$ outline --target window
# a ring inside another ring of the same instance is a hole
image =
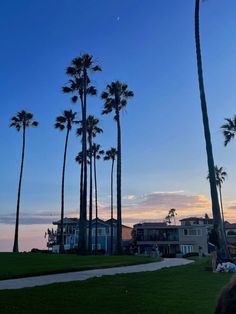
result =
[[[180,248],[181,252],[184,254],[190,253],[193,252],[193,246],[191,245],[181,245]]]
[[[184,229],[183,232],[184,236],[201,236],[202,234],[202,230],[200,229]]]

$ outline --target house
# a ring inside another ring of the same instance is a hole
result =
[[[197,217],[188,217],[180,220],[181,225],[167,225],[167,223],[151,222],[141,223],[134,225],[133,233],[134,241],[140,253],[149,253],[154,250],[158,249],[160,254],[164,256],[174,256],[179,253],[185,254],[190,253],[208,254],[208,235],[213,226],[213,219]],[[229,248],[231,251],[236,253],[236,224],[231,224],[227,222],[225,225],[225,229],[227,240],[229,244]]]
[[[104,220],[98,218],[97,221],[94,218],[92,221],[92,250],[96,249],[95,248],[95,244],[96,226],[97,224],[98,244],[98,250],[102,250],[106,253],[109,253],[111,249],[111,223],[113,223],[113,250],[115,250],[116,244],[116,237],[117,237],[116,233],[117,231],[116,226],[117,222],[114,218],[111,222],[111,220],[104,221]],[[79,238],[79,218],[69,218],[65,217],[64,220],[64,244],[65,250],[73,249],[78,246]],[[61,220],[53,222],[53,223],[57,228],[55,234],[56,239],[54,245],[52,245],[52,252],[59,252],[59,248],[61,228]],[[127,245],[127,241],[130,243],[132,236],[131,237],[132,228],[128,227],[129,226],[122,225],[122,234],[123,246],[126,247]],[[87,220],[87,238],[88,236],[88,228],[89,224]]]

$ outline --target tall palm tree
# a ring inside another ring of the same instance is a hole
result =
[[[223,228],[224,226],[224,212],[223,207],[222,192],[221,187],[222,189],[222,184],[223,184],[227,176],[227,172],[225,171],[223,167],[218,167],[216,164],[215,166],[215,170],[216,184],[218,187],[220,199],[221,210],[222,220]],[[208,174],[207,179],[209,179],[209,175]]]
[[[236,115],[235,115],[231,118],[227,118],[225,119],[226,123],[221,126],[221,129],[223,129],[223,133],[225,141],[224,142],[224,146],[227,146],[230,141],[235,137],[236,131]]]
[[[10,127],[15,127],[18,132],[22,130],[23,141],[22,144],[22,151],[21,164],[19,180],[18,188],[17,203],[16,215],[15,232],[14,239],[13,252],[17,252],[19,251],[18,244],[19,222],[20,200],[21,194],[21,188],[23,171],[24,163],[25,148],[26,134],[26,128],[27,128],[31,126],[37,127],[38,126],[38,122],[33,120],[33,114],[25,111],[26,110],[19,111],[16,115],[11,118],[11,122]]]
[[[101,97],[104,101],[104,108],[101,114],[108,114],[114,111],[115,113],[114,118],[116,122],[117,126],[117,246],[116,250],[118,255],[122,253],[122,216],[121,193],[121,134],[120,115],[120,111],[126,107],[128,99],[134,96],[134,93],[128,89],[128,85],[123,83],[119,81],[115,81],[107,85],[106,90],[102,93]]]
[[[111,147],[111,149],[106,151],[106,153],[104,157],[104,160],[110,160],[112,161],[111,170],[111,213],[110,228],[111,232],[110,245],[110,253],[112,256],[113,252],[113,178],[114,164],[117,154],[117,150],[113,147]]]
[[[104,153],[104,152],[99,144],[93,143],[92,149],[93,155],[94,176],[95,190],[95,253],[97,253],[98,241],[98,199],[97,182],[97,177],[96,164],[96,160],[99,160],[102,156]]]
[[[89,251],[91,254],[92,250],[92,190],[93,192],[92,185],[92,179],[93,167],[92,162],[93,152],[92,150],[93,140],[97,135],[98,134],[103,132],[103,130],[98,126],[99,122],[99,119],[96,119],[93,115],[89,115],[87,119],[87,132],[89,147],[88,151],[90,168],[90,183],[89,204],[89,224],[88,245]],[[83,127],[77,129],[77,135],[82,135],[83,129]]]
[[[201,50],[200,41],[199,18],[199,10],[200,0],[195,0],[195,36],[196,52],[197,62],[198,76],[199,86],[201,105],[203,124],[204,128],[204,132],[206,147],[207,157],[209,176],[211,195],[212,207],[213,216],[214,220],[214,229],[216,236],[217,234],[218,241],[220,248],[227,257],[229,255],[225,236],[222,227],[221,215],[216,185],[216,181],[215,174],[213,153],[212,148],[210,131],[208,118],[206,98],[205,95],[203,74],[202,63]]]
[[[62,253],[64,252],[64,190],[65,172],[66,164],[67,150],[70,131],[71,131],[73,124],[78,123],[78,122],[79,121],[75,120],[77,112],[72,112],[72,110],[65,110],[62,115],[57,117],[56,119],[55,128],[61,130],[59,131],[64,131],[62,130],[66,129],[66,134],[64,150],[64,154],[62,171],[62,175],[61,196],[61,223],[60,230],[61,228],[60,243],[59,252]]]
[[[87,221],[87,126],[86,122],[87,116],[87,95],[96,95],[97,93],[96,88],[91,85],[90,79],[88,73],[94,72],[101,71],[100,65],[96,65],[92,55],[84,54],[79,57],[73,59],[70,66],[67,68],[66,73],[71,79],[69,80],[68,85],[63,87],[63,93],[70,93],[74,94],[72,97],[72,102],[76,103],[79,98],[81,105],[83,130],[82,141],[83,163],[82,162],[83,172],[82,170],[83,179],[81,192],[82,192],[80,208],[80,217],[79,240],[79,250],[81,254],[85,254],[87,247],[86,225]]]

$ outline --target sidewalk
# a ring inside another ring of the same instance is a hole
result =
[[[15,279],[4,280],[0,280],[0,290],[9,289],[16,289],[46,285],[54,283],[68,282],[73,281],[80,281],[95,277],[100,277],[106,275],[113,275],[125,273],[132,273],[158,270],[167,267],[179,266],[188,264],[193,262],[193,261],[181,258],[167,258],[160,262],[156,262],[145,264],[119,267],[102,269],[98,269],[83,271],[71,272],[59,274],[47,275]]]

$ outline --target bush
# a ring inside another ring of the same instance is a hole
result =
[[[190,252],[192,253],[187,253],[183,255],[183,258],[185,258],[199,256],[199,253],[197,252]]]

